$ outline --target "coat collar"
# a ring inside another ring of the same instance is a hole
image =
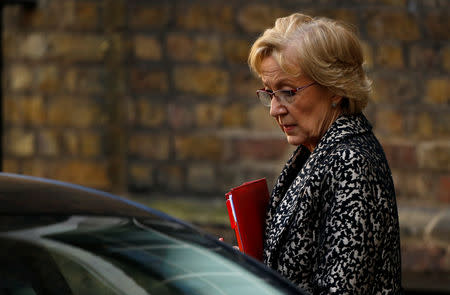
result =
[[[274,260],[277,255],[274,255],[277,250],[282,237],[285,230],[288,226],[297,207],[305,205],[298,201],[308,193],[307,189],[309,182],[309,177],[315,170],[316,164],[322,162],[323,158],[341,142],[345,139],[352,136],[370,131],[373,128],[363,114],[355,115],[342,115],[333,123],[321,139],[312,154],[303,146],[299,146],[294,152],[292,156],[286,164],[281,173],[272,192],[272,196],[270,202],[266,222],[266,235],[264,249],[265,263],[272,268]]]
[[[328,149],[335,146],[344,139],[348,137],[367,132],[372,130],[372,126],[363,114],[358,114],[354,115],[343,115],[338,118],[330,127],[319,142],[316,148],[313,153],[314,154],[320,153],[324,149]]]

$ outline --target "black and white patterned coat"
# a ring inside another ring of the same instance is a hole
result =
[[[363,114],[349,116],[341,116],[332,125],[311,154],[307,149],[301,146],[297,149],[282,171],[273,190],[267,214],[264,248],[264,262],[290,280],[312,294],[397,294],[401,292],[401,266],[398,216],[393,183],[390,170],[381,146],[373,134],[371,126]]]

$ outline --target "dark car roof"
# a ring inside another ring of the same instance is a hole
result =
[[[174,219],[167,215],[134,202],[116,196],[108,193],[81,186],[48,179],[7,173],[0,173],[0,214],[78,214],[101,215],[130,216],[142,217],[157,216],[165,218]]]

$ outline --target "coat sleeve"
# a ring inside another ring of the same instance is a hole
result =
[[[318,268],[315,279],[318,294],[370,294],[373,287],[378,251],[379,242],[383,231],[383,219],[377,199],[379,197],[381,188],[378,183],[376,174],[370,163],[366,163],[364,157],[346,150],[339,158],[333,167],[337,167],[334,171],[330,171],[330,188],[327,198],[329,198],[328,205],[324,212],[319,239],[318,262]]]

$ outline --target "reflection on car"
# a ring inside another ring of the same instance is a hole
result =
[[[157,211],[104,192],[65,183],[37,178],[0,173],[0,295],[7,294],[27,295],[40,294],[189,294],[304,294],[303,292],[260,263],[205,234],[190,225]]]

